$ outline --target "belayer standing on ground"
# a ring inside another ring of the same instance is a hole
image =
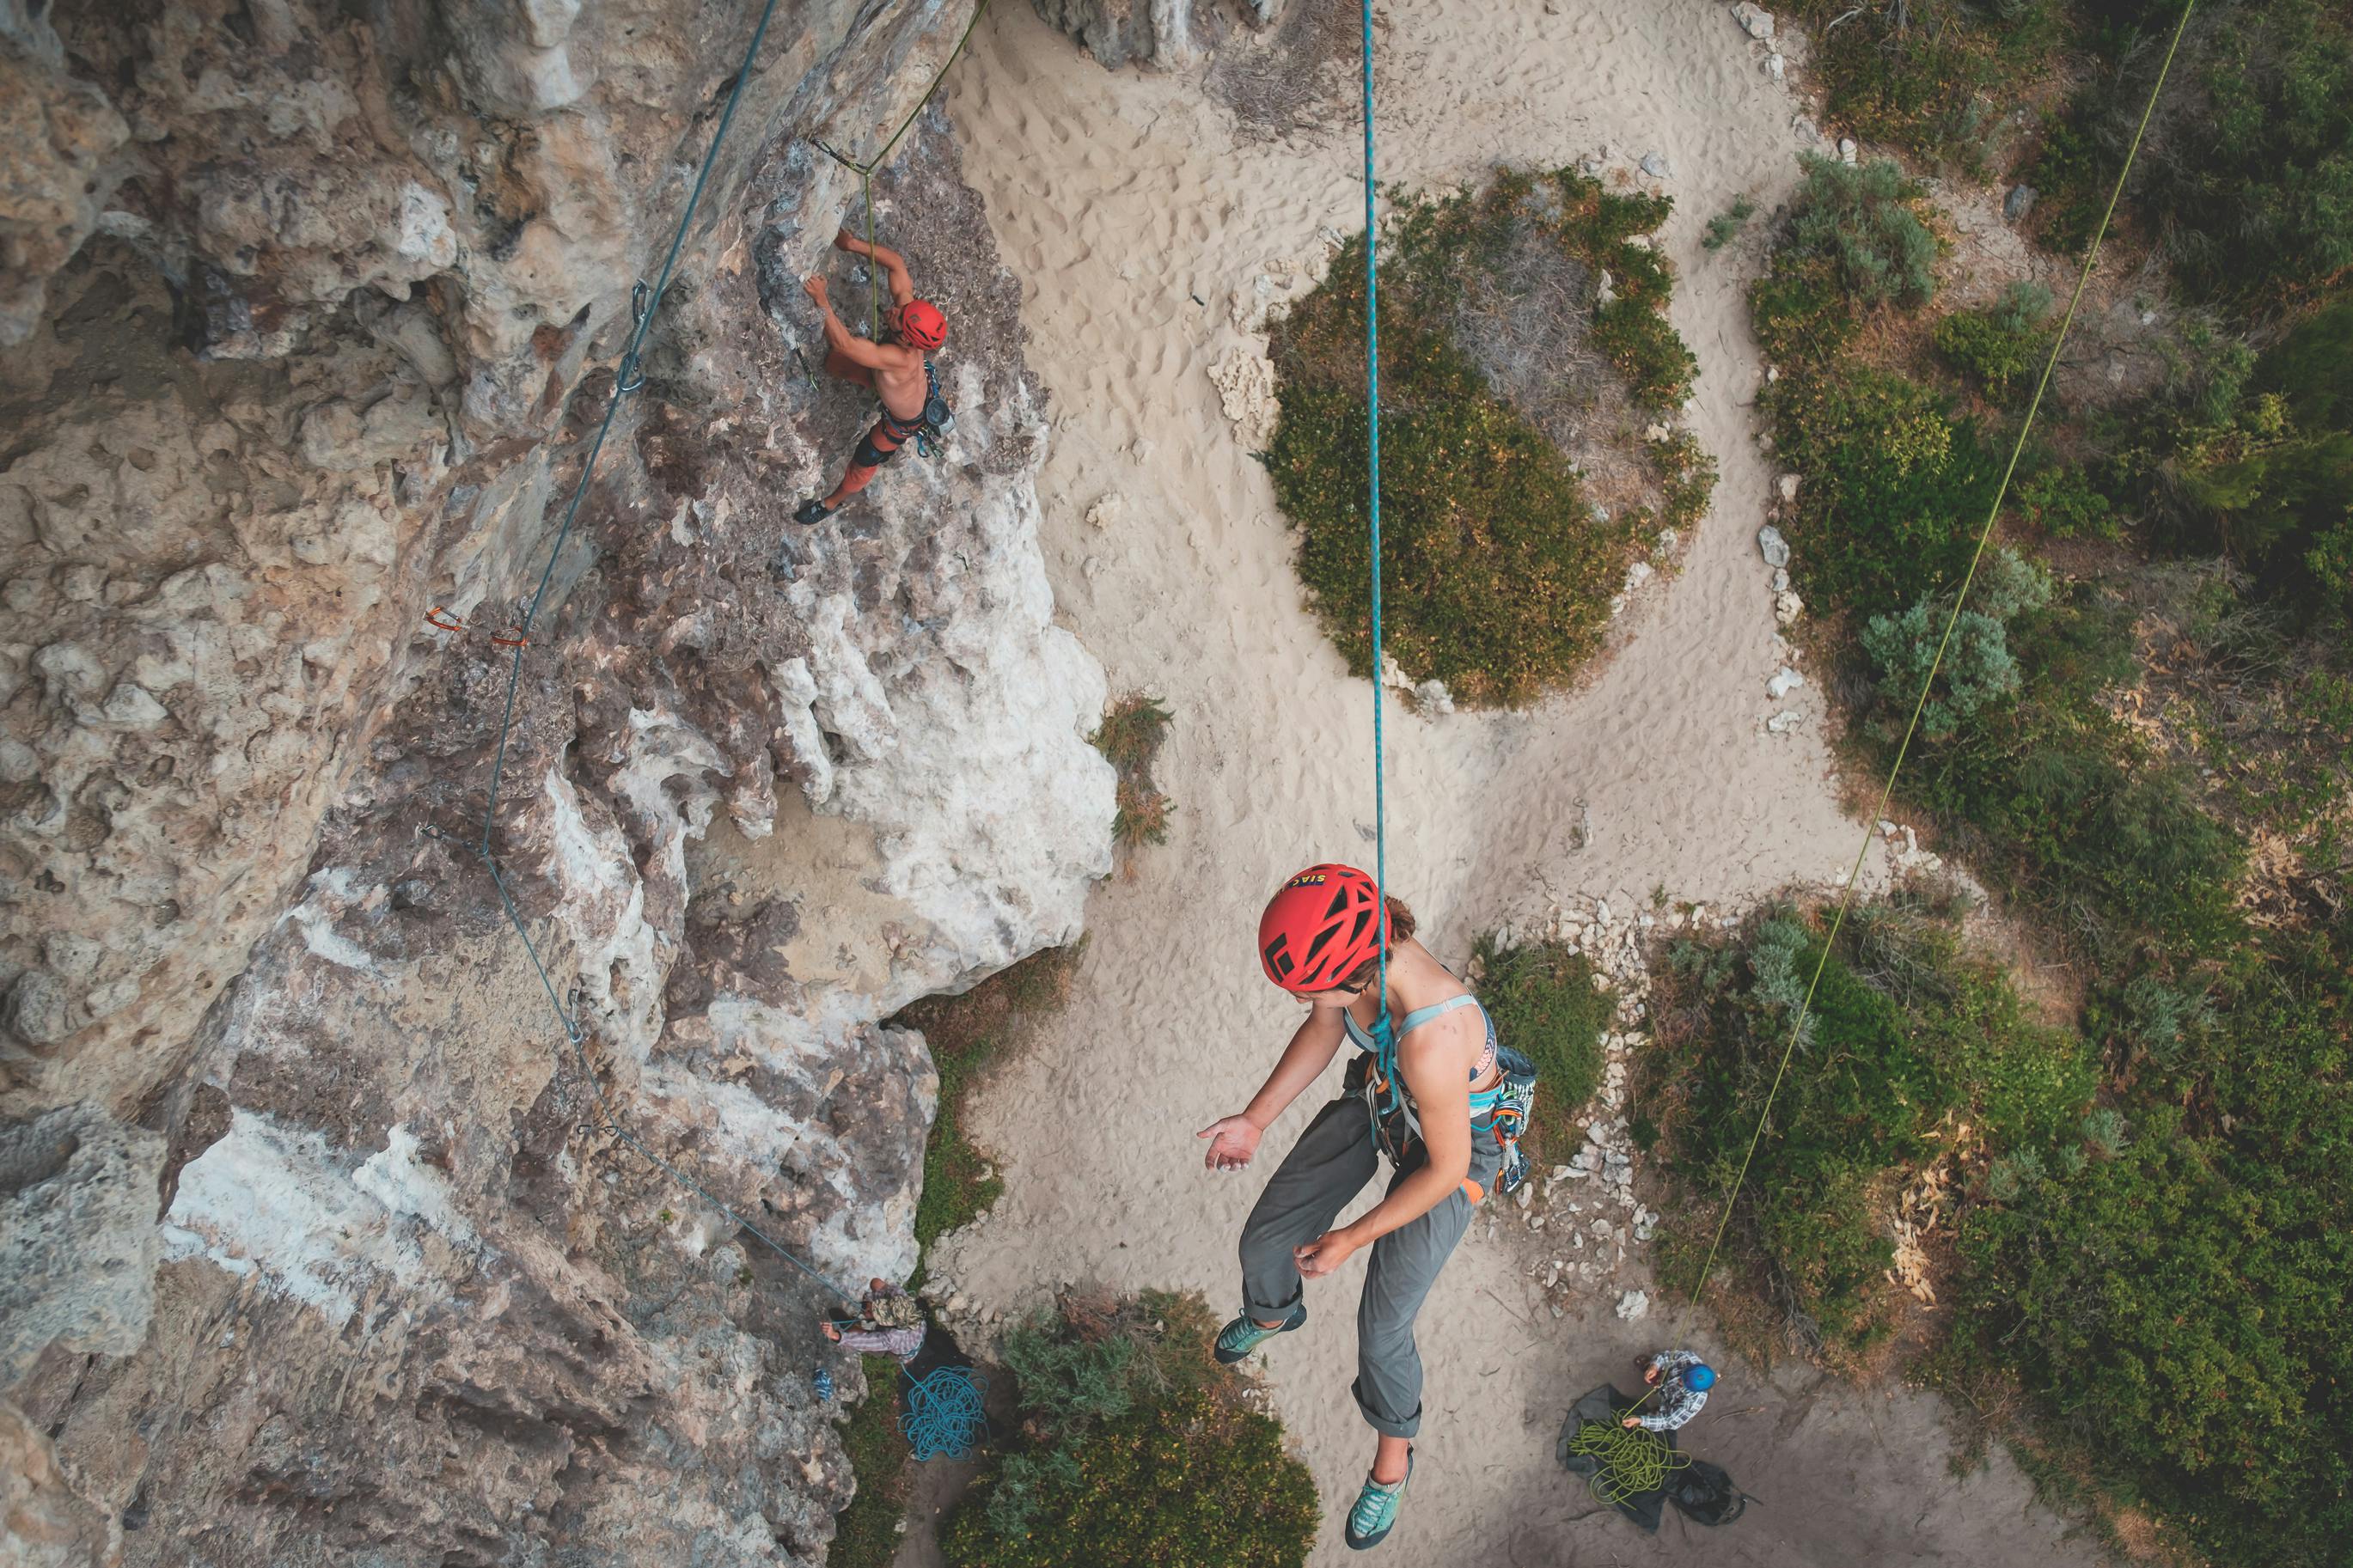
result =
[[[877,1277],[871,1281],[858,1317],[846,1322],[829,1320],[820,1325],[825,1337],[848,1350],[862,1353],[894,1355],[903,1366],[922,1350],[928,1330],[921,1307],[901,1288]]]
[[[938,307],[916,295],[902,256],[895,251],[860,240],[845,229],[837,233],[835,247],[863,258],[884,272],[893,303],[882,313],[886,337],[878,342],[854,335],[831,309],[823,277],[807,279],[804,289],[823,312],[827,374],[873,389],[882,404],[881,418],[862,437],[841,480],[828,497],[804,502],[794,514],[796,521],[811,525],[826,520],[848,498],[864,489],[901,447],[940,421],[946,410],[929,356],[944,343],[947,323]]]
[[[1651,1358],[1644,1373],[1644,1382],[1654,1386],[1640,1404],[1654,1404],[1651,1413],[1625,1415],[1621,1424],[1628,1428],[1640,1427],[1662,1434],[1677,1431],[1700,1413],[1715,1381],[1715,1373],[1694,1352],[1661,1352]]]
[[[1525,1172],[1516,1143],[1535,1089],[1533,1065],[1498,1044],[1492,1022],[1462,984],[1415,940],[1412,913],[1354,867],[1321,864],[1289,879],[1264,910],[1258,945],[1266,975],[1311,1008],[1249,1108],[1204,1130],[1210,1169],[1234,1171],[1250,1164],[1265,1129],[1321,1075],[1345,1042],[1358,1047],[1339,1097],[1320,1110],[1270,1181],[1246,1224],[1240,1242],[1243,1311],[1218,1335],[1216,1359],[1229,1363],[1307,1320],[1303,1280],[1331,1275],[1357,1249],[1372,1249],[1358,1315],[1359,1361],[1354,1397],[1378,1437],[1373,1467],[1347,1519],[1345,1540],[1356,1550],[1378,1544],[1393,1527],[1413,1465],[1412,1442],[1421,1424],[1423,1370],[1413,1331],[1420,1305],[1488,1191],[1510,1191]],[[1348,1226],[1332,1228],[1338,1213],[1375,1175],[1385,1154],[1396,1171],[1381,1201]],[[1388,995],[1379,994],[1380,955],[1386,943]]]

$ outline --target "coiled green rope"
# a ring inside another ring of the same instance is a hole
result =
[[[1613,1506],[1639,1495],[1662,1489],[1669,1475],[1689,1466],[1693,1460],[1659,1435],[1641,1426],[1628,1428],[1618,1423],[1588,1422],[1582,1425],[1568,1447],[1570,1456],[1595,1458],[1599,1466],[1587,1478],[1596,1500]]]

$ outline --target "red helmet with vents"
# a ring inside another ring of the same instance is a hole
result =
[[[1291,877],[1265,907],[1259,931],[1259,952],[1268,978],[1289,992],[1306,993],[1333,989],[1377,953],[1388,933],[1386,908],[1373,879],[1355,867],[1321,863]]]
[[[938,349],[944,344],[947,330],[944,315],[935,305],[926,300],[915,299],[909,301],[899,310],[899,335],[910,344],[928,352]]]

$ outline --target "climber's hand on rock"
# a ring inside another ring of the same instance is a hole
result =
[[[1294,1248],[1295,1263],[1303,1278],[1318,1278],[1335,1272],[1356,1248],[1356,1244],[1343,1229],[1324,1233],[1314,1241]]]
[[[864,242],[854,236],[845,226],[839,229],[833,242],[837,248],[854,254],[864,254],[866,247]]]
[[[805,280],[804,287],[806,292],[821,309],[828,306],[828,287],[825,278],[813,276]]]
[[[1212,1171],[1229,1172],[1246,1168],[1253,1158],[1261,1138],[1261,1130],[1245,1116],[1225,1117],[1196,1135],[1210,1142],[1205,1159],[1205,1167]]]

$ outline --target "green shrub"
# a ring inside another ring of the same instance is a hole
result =
[[[2100,1468],[2155,1503],[2216,1562],[2321,1568],[2353,1537],[2353,1352],[2342,1330],[2342,1305],[2353,1293],[2343,1150],[2353,1145],[2353,1096],[2345,1074],[2353,1048],[2353,981],[2341,919],[2335,932],[2282,941],[2271,959],[2227,971],[2217,997],[2190,1000],[2170,986],[2147,988],[2124,1010],[2159,1038],[2197,1041],[2197,1058],[2164,1073],[2141,1072],[2118,1121],[2086,1127],[2093,1158],[2070,1180],[2028,1170],[1964,1214],[1958,1238],[1970,1273],[1956,1333],[1965,1350],[2015,1371],[2063,1426],[2084,1433]]]
[[[1856,166],[1809,154],[1800,156],[1805,177],[1781,226],[1771,268],[1752,289],[1752,309],[1760,338],[1770,353],[1781,360],[1824,359],[1851,340],[1865,314],[1883,306],[1918,307],[1932,299],[1936,243],[1920,217],[1925,192],[1893,162],[1878,161]]]
[[[1831,115],[1862,133],[1930,158],[1952,160],[1981,177],[2000,106],[1989,96],[2003,90],[2015,92],[2044,72],[2067,35],[2065,8],[2056,0],[2001,0],[1987,5],[1962,0],[1910,0],[1906,5],[1853,5],[1840,0],[1797,0],[1793,13],[1809,27],[1817,45],[1816,68],[1827,86]]]
[[[2037,374],[2047,359],[2053,333],[2042,326],[2052,304],[2049,291],[2035,283],[2013,283],[1993,305],[1954,311],[1938,320],[1933,332],[1934,346],[1947,362],[1994,402],[2006,402]]]
[[[1803,477],[1794,513],[1783,521],[1795,551],[1792,570],[1810,603],[1866,615],[1905,608],[1923,595],[1958,582],[1992,505],[2001,469],[1972,421],[1954,416],[1936,391],[1901,376],[1842,363],[1822,374],[1790,375],[1770,389],[1766,404],[1775,419],[1780,459]]]
[[[2141,200],[2166,226],[2175,269],[2192,288],[2212,297],[2243,297],[2274,289],[2300,287],[2353,267],[2353,16],[2324,0],[2265,0],[2213,13],[2165,126],[2165,140],[2148,170]]]
[[[862,1356],[868,1394],[839,1423],[855,1479],[855,1494],[849,1507],[837,1516],[835,1535],[827,1553],[828,1568],[889,1568],[899,1550],[909,1494],[909,1450],[897,1425],[897,1403],[901,1367],[893,1356]]]
[[[1629,506],[1611,515],[1588,497],[1576,468],[1545,429],[1567,417],[1566,395],[1663,412],[1686,397],[1696,363],[1664,316],[1672,277],[1658,251],[1630,242],[1664,218],[1662,199],[1616,195],[1568,171],[1541,177],[1504,173],[1483,193],[1402,204],[1381,268],[1384,627],[1390,653],[1417,678],[1436,677],[1471,705],[1523,703],[1573,673],[1599,646],[1628,566],[1662,518]],[[1300,534],[1299,570],[1313,608],[1356,674],[1371,676],[1363,338],[1365,289],[1361,236],[1335,262],[1325,281],[1271,331],[1282,416],[1267,458],[1279,503]],[[1713,473],[1672,443],[1636,443],[1633,455],[1667,510],[1696,516]],[[1591,317],[1547,289],[1523,300],[1512,279],[1536,273],[1592,299]],[[1608,362],[1583,381],[1562,368],[1580,355]],[[1602,303],[1599,275],[1608,272],[1613,297]]]
[[[983,1069],[1037,1017],[1058,1011],[1066,1004],[1086,939],[1032,954],[963,994],[921,998],[888,1021],[923,1033],[939,1078],[938,1108],[925,1144],[923,1182],[914,1221],[915,1237],[924,1250],[942,1234],[962,1227],[1002,1196],[1002,1182],[986,1153],[971,1142],[963,1126],[966,1100]]]
[[[1115,843],[1125,848],[1166,843],[1171,800],[1155,783],[1153,768],[1174,715],[1157,700],[1139,691],[1130,691],[1113,700],[1091,742],[1113,764],[1117,777],[1115,813],[1113,833]]]
[[[1991,1148],[2034,1163],[2075,1142],[2094,1082],[2093,1061],[2080,1038],[2031,1024],[2000,970],[1963,952],[1950,913],[1908,901],[1861,907],[1825,962],[1819,921],[1787,907],[1756,917],[1735,937],[1683,940],[1670,952],[1662,1037],[1669,1156],[1694,1195],[1711,1204],[1730,1188],[1778,1075],[1773,1114],[1735,1206],[1739,1247],[1778,1282],[1771,1293],[1830,1345],[1859,1349],[1884,1331],[1879,1307],[1893,1248],[1871,1201],[1894,1173],[1940,1149],[1929,1135],[1949,1121],[1973,1121]],[[1777,1073],[1819,962],[1822,969],[1787,1075]]]
[[[2078,950],[2104,959],[2150,939],[2189,953],[2219,952],[2241,930],[2233,904],[2244,851],[2236,836],[2200,808],[2198,787],[2180,766],[2155,757],[2102,703],[2101,693],[2135,672],[2129,622],[2120,605],[2081,588],[2008,618],[2002,644],[2021,674],[2021,690],[2011,701],[1981,703],[1944,731],[1917,738],[1901,782],[1902,796],[1929,815],[1989,882],[2046,916]],[[1917,689],[1907,697],[1887,689],[1857,731],[1881,768],[1888,765]]]
[[[1568,1137],[1567,1118],[1600,1087],[1606,1056],[1600,1037],[1610,1027],[1615,998],[1594,984],[1599,972],[1588,958],[1552,941],[1504,947],[1492,932],[1476,943],[1473,962],[1479,971],[1478,994],[1503,1043],[1525,1054],[1537,1068],[1542,1100],[1526,1141],[1532,1159],[1546,1161],[1556,1152],[1565,1157],[1577,1142]]]
[[[2254,365],[2243,398],[2231,378],[2203,399],[2200,413],[2221,412],[2221,418],[2159,420],[2149,447],[2168,455],[2146,461],[2179,506],[2168,541],[2179,548],[2222,551],[2247,567],[2263,591],[2312,616],[2353,616],[2353,300],[2308,317]]]
[[[2029,522],[2052,538],[2115,540],[2122,537],[2122,523],[2107,496],[2094,487],[2087,473],[2077,465],[2055,464],[2019,482],[2014,491],[2019,510]]]
[[[1861,634],[1860,647],[1878,668],[1881,700],[1900,714],[1920,702],[1920,735],[1930,742],[1949,738],[1962,721],[1990,703],[2014,696],[2022,684],[2019,668],[2007,645],[2007,626],[2017,616],[2042,610],[2052,591],[2049,575],[2008,549],[1993,551],[1979,570],[1969,606],[1954,616],[1948,595],[1925,598],[1899,616],[1873,616]],[[1937,669],[1936,685],[1920,700],[1933,665]]]
[[[2243,302],[2310,289],[2353,265],[2353,16],[2331,0],[2242,0],[2238,5],[2201,6],[2186,34],[2125,195],[2143,229],[2161,237],[2178,278],[2197,299]],[[2070,255],[2087,243],[2137,124],[2179,9],[2174,3],[2133,4],[2112,5],[2087,54],[2103,68],[2088,73],[2027,177],[2045,193],[2043,240]]]
[[[1710,219],[1702,242],[1704,248],[1712,252],[1721,249],[1737,236],[1756,209],[1753,202],[1744,195],[1736,198],[1726,211]]]
[[[1198,1297],[1148,1292],[1133,1301],[1067,1297],[1059,1312],[1017,1327],[1007,1335],[1007,1359],[1018,1382],[1021,1438],[993,1457],[948,1520],[940,1542],[949,1568],[1295,1568],[1305,1563],[1319,1524],[1315,1488],[1306,1468],[1284,1450],[1280,1424],[1243,1405],[1240,1375],[1216,1365],[1208,1352],[1218,1324]]]

